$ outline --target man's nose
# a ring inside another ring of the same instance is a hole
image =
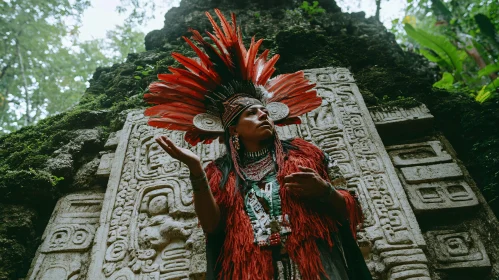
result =
[[[268,113],[264,111],[259,109],[259,119],[268,119]]]

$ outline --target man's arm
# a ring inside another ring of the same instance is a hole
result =
[[[213,195],[210,189],[206,174],[203,170],[200,163],[189,167],[190,173],[191,173],[190,177],[193,189],[194,203],[195,211],[198,217],[200,223],[204,231],[208,233],[211,233],[217,230],[220,222],[220,210],[218,205],[215,200]]]

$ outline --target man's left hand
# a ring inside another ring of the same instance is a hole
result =
[[[319,176],[316,171],[310,168],[299,166],[300,172],[293,173],[289,175],[284,178],[284,186],[289,192],[293,194],[311,198],[318,198],[323,196],[327,194],[329,186],[327,182]]]

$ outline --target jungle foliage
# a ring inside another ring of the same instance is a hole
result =
[[[79,42],[78,37],[83,12],[90,6],[90,0],[77,0],[73,1],[59,0],[38,1],[34,0],[10,0],[0,1],[0,134],[7,133],[28,125],[34,124],[44,117],[62,112],[76,104],[85,90],[87,83],[95,69],[100,66],[109,66],[113,63],[123,61],[127,54],[144,50],[144,33],[135,31],[136,23],[131,19],[107,34],[107,38]],[[126,0],[122,0],[122,11],[137,10],[129,8]]]
[[[408,0],[408,5],[406,11],[406,16],[403,21],[395,20],[392,30],[397,34],[399,39],[410,49],[415,47],[419,53],[440,67],[441,73],[441,79],[433,84],[435,88],[443,89],[458,94],[464,94],[473,97],[477,102],[482,103],[497,97],[499,93],[499,81],[498,77],[499,67],[499,10],[498,5],[489,0],[444,1],[440,0]],[[400,31],[403,26],[405,34]]]

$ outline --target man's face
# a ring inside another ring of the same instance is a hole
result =
[[[244,141],[263,141],[273,136],[274,132],[274,122],[270,119],[268,110],[264,106],[260,105],[254,105],[249,107],[242,112],[236,125],[235,126],[234,133],[238,134],[240,138]]]

